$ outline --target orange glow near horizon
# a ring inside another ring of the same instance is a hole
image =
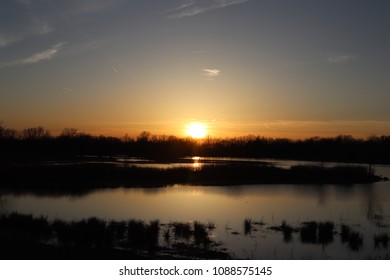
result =
[[[196,139],[200,139],[204,138],[207,134],[207,128],[204,124],[197,122],[193,123],[191,123],[187,125],[187,127],[186,131],[187,135],[191,137]]]
[[[229,120],[208,120],[205,116],[204,121],[197,121],[193,119],[186,118],[169,120],[136,122],[116,122],[68,123],[62,122],[57,124],[53,122],[33,122],[33,124],[25,123],[14,123],[0,120],[0,126],[20,132],[27,128],[40,126],[50,131],[52,136],[59,136],[64,128],[75,128],[78,132],[88,134],[94,136],[108,136],[120,138],[125,137],[135,138],[143,131],[151,132],[151,135],[170,135],[180,137],[189,137],[200,140],[205,137],[216,138],[227,138],[244,137],[250,135],[271,138],[305,139],[315,137],[335,137],[339,135],[350,135],[355,138],[366,138],[372,136],[390,135],[390,121],[271,121]]]

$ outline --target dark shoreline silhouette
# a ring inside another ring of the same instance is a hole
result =
[[[6,128],[0,125],[0,162],[7,162],[14,161],[19,162],[46,159],[56,160],[74,158],[83,155],[94,155],[98,156],[121,155],[163,160],[171,160],[191,156],[265,158],[307,160],[321,162],[351,162],[373,164],[390,164],[390,136],[372,136],[365,139],[358,139],[348,135],[341,135],[334,137],[323,138],[317,137],[295,140],[283,138],[269,138],[251,135],[247,136],[223,139],[219,138],[208,138],[201,140],[165,135],[153,135],[147,132],[143,132],[136,137],[125,136],[121,138],[106,136],[94,136],[80,132],[73,128],[67,128],[58,136],[52,136],[49,131],[41,127],[28,128],[21,131]]]
[[[236,164],[206,165],[198,169],[187,167],[157,168],[119,165],[104,163],[80,163],[65,165],[27,165],[23,164],[2,166],[0,170],[0,188],[4,191],[9,190],[13,192],[39,191],[53,193],[59,192],[82,193],[92,189],[124,187],[162,187],[176,184],[191,185],[217,185],[232,186],[246,184],[341,184],[348,185],[360,183],[371,183],[386,179],[372,173],[367,167],[359,166],[344,166],[326,167],[310,165],[306,166],[293,166],[287,169],[275,167],[271,165],[255,164]]]
[[[193,185],[220,185],[229,186],[247,184],[341,184],[348,185],[360,183],[371,183],[386,179],[374,174],[372,164],[380,162],[390,163],[390,136],[371,137],[366,140],[356,139],[349,136],[340,136],[333,138],[314,138],[303,140],[275,139],[253,136],[225,139],[211,139],[197,140],[190,138],[181,138],[173,136],[155,136],[143,131],[137,138],[124,137],[123,139],[103,136],[93,136],[79,132],[75,129],[65,129],[61,135],[53,136],[42,127],[30,128],[20,132],[0,126],[0,189],[2,193],[37,193],[47,195],[59,195],[63,194],[82,195],[96,189],[122,187],[163,187],[176,184]],[[288,169],[279,168],[262,162],[238,161],[230,160],[229,163],[204,165],[199,168],[182,167],[166,168],[146,168],[141,165],[135,166],[114,158],[122,154],[122,158],[137,157],[141,163],[181,163],[184,157],[198,156],[267,158],[318,161],[311,166],[294,166]],[[335,161],[364,163],[368,166],[345,166],[325,167],[319,163],[331,160]]]

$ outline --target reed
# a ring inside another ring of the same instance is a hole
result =
[[[351,228],[348,226],[344,224],[342,224],[341,227],[341,232],[340,234],[341,238],[341,242],[344,243],[348,242],[351,231]]]
[[[174,233],[176,238],[181,238],[187,240],[189,240],[192,234],[191,225],[190,223],[175,222],[171,224],[173,225]]]
[[[38,217],[34,217],[28,214],[21,214],[13,212],[9,213],[2,213],[0,216],[0,229],[6,229],[17,234],[19,238],[28,239],[40,239],[44,240],[49,238],[52,234],[52,230],[48,222],[47,217],[42,216]]]
[[[230,258],[226,252],[218,252],[210,247],[211,241],[208,230],[212,230],[212,224],[208,224],[197,221],[193,223],[186,223],[176,222],[172,223],[161,233],[160,220],[153,220],[148,223],[138,219],[131,219],[127,221],[107,221],[93,217],[92,218],[69,222],[58,219],[48,223],[47,218],[15,213],[0,214],[0,256],[15,256],[22,259],[27,256],[31,258],[52,258],[56,259],[79,258],[83,259],[138,258],[157,258],[161,252],[167,258],[173,258],[182,256],[186,258],[198,257],[213,258]],[[34,251],[35,257],[29,249],[30,254],[24,253],[17,255],[21,251],[12,251],[15,247],[22,248],[41,248],[41,250]],[[161,236],[170,247],[160,247],[159,242]],[[171,231],[174,232],[175,237],[186,241],[177,241],[171,242]]]
[[[348,243],[349,248],[353,251],[359,251],[363,245],[363,239],[362,235],[358,232],[354,231],[352,231],[349,236]]]
[[[328,222],[322,222],[318,224],[318,242],[323,245],[329,244],[329,243],[333,242],[334,228],[334,223],[332,222],[326,221]]]
[[[194,224],[194,232],[193,230],[194,241],[195,245],[207,245],[210,241],[209,236],[207,230],[207,225],[197,221],[195,221]]]
[[[246,218],[244,221],[243,225],[244,229],[244,234],[246,235],[250,235],[252,231],[253,228],[252,221],[250,218]]]
[[[216,227],[214,222],[210,221],[209,221],[206,226],[209,231],[211,231],[215,229]]]
[[[292,240],[292,236],[293,228],[289,225],[288,225],[286,220],[283,220],[282,222],[281,229],[283,233],[283,241],[287,243],[291,242]]]
[[[342,244],[343,243],[348,243],[348,247],[353,251],[357,251],[360,250],[363,245],[363,238],[361,234],[359,232],[352,230],[350,226],[343,224],[341,226],[341,233],[340,235]]]
[[[306,222],[302,223],[302,226],[300,230],[300,238],[303,243],[310,243],[315,244],[317,241],[317,222],[311,221],[310,222]]]
[[[382,247],[388,249],[389,237],[387,233],[383,233],[383,234],[376,235],[374,236],[374,240],[375,248],[379,248]]]

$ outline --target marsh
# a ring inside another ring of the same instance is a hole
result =
[[[375,183],[337,184],[264,184],[228,185],[174,184],[161,187],[125,187],[89,189],[85,192],[77,193],[70,192],[22,191],[12,192],[3,188],[1,198],[3,211],[25,213],[38,217],[43,215],[50,221],[59,219],[70,222],[95,217],[101,219],[119,221],[133,219],[142,220],[146,222],[157,220],[163,225],[174,223],[192,223],[196,220],[203,224],[212,224],[215,228],[210,234],[209,239],[216,242],[234,258],[255,259],[379,259],[390,257],[387,247],[390,221],[390,181],[380,181]],[[318,225],[313,242],[306,242],[301,230],[305,224],[314,220]],[[199,164],[194,162],[158,163],[160,167],[168,168],[181,164],[196,171],[209,163],[205,160]],[[344,226],[348,226],[360,245],[355,246],[342,236]],[[270,160],[266,163],[283,168],[288,168],[298,163],[290,161],[274,161]],[[384,176],[390,176],[390,167],[377,165],[375,169],[377,174]],[[320,224],[331,225],[331,238],[320,234]],[[161,241],[173,231],[163,227],[160,234]],[[285,232],[275,230],[275,226],[283,228],[291,227],[286,239]],[[336,164],[326,163],[330,168]],[[307,162],[299,162],[302,166]],[[228,159],[218,159],[223,162]]]

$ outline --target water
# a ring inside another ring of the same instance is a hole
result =
[[[18,194],[2,193],[1,198],[1,207],[7,210],[46,216],[50,219],[78,220],[91,217],[97,217],[109,220],[124,220],[135,218],[147,221],[159,219],[161,223],[197,221],[214,223],[216,227],[212,234],[212,239],[222,243],[221,248],[226,248],[235,258],[264,259],[349,259],[389,258],[389,249],[385,245],[375,246],[374,239],[375,235],[384,234],[390,235],[390,181],[350,186],[334,185],[261,185],[223,186],[190,186],[176,185],[163,188],[107,189],[96,191],[80,196],[49,196],[30,194]],[[332,242],[325,245],[305,243],[301,240],[299,231],[292,233],[292,239],[288,242],[283,241],[283,233],[269,228],[273,226],[280,226],[284,221],[293,228],[302,228],[302,222],[312,221],[321,222],[329,221],[333,223],[335,232]],[[342,243],[340,235],[342,223],[363,235],[363,245],[356,250],[352,250],[346,243]],[[375,166],[377,173],[390,178],[390,166]],[[245,235],[244,221],[248,217],[253,222],[251,231]],[[275,162],[267,161],[282,166],[288,166],[297,162],[279,161]],[[195,162],[188,167],[198,168],[207,161],[201,163]]]

